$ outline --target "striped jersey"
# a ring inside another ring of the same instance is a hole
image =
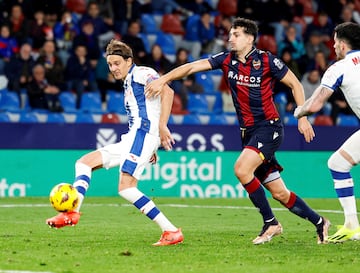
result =
[[[355,114],[360,118],[360,50],[354,50],[349,52],[348,52],[344,59],[338,61],[331,65],[324,74],[321,81],[321,85],[326,87],[334,91],[339,87],[343,93],[345,97],[347,102]]]
[[[146,98],[144,93],[145,85],[155,79],[159,78],[158,73],[153,69],[149,67],[139,66],[133,64],[126,77],[124,83],[124,102],[127,114],[129,118],[129,129],[132,130],[141,129],[155,136],[159,136],[159,121],[161,109],[161,101],[160,96],[150,99]]]
[[[270,53],[254,48],[247,54],[245,63],[239,61],[234,52],[222,52],[212,56],[208,59],[213,69],[221,69],[231,93],[239,122],[241,127],[248,127],[253,126],[262,121],[280,118],[278,112],[273,100],[273,89],[276,81],[281,80],[288,71],[288,67],[279,59]]]

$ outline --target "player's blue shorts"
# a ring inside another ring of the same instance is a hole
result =
[[[277,171],[281,172],[283,169],[280,164],[276,161],[275,153],[279,148],[283,140],[284,134],[284,130],[282,122],[279,118],[275,120],[270,120],[259,123],[252,127],[245,128],[241,128],[242,144],[243,148],[248,148],[256,151],[263,160],[263,164],[259,166],[255,172],[255,176],[263,183],[270,173]]]

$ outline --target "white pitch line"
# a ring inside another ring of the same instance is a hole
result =
[[[254,207],[244,206],[229,206],[207,205],[196,205],[174,204],[160,204],[157,206],[161,207],[168,206],[166,207],[184,208],[188,208],[211,209],[239,209],[252,210],[256,210],[258,209]],[[46,207],[51,206],[48,204],[1,204],[0,208],[25,208],[42,207]],[[86,206],[99,206],[118,207],[122,206],[123,207],[132,206],[132,204],[92,204],[87,203],[83,205]],[[336,210],[328,210],[320,209],[315,211],[320,212],[324,212],[329,213],[342,214],[343,212],[344,211]],[[284,208],[273,208],[273,210],[278,211],[285,211],[289,209]],[[0,273],[2,273],[1,270]]]

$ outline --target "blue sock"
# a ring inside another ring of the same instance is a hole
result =
[[[290,211],[300,217],[308,220],[315,225],[319,224],[321,218],[322,217],[313,210],[298,196],[295,193],[291,192],[290,194],[290,198],[287,204],[284,204],[289,210]]]

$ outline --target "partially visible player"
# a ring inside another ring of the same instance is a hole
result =
[[[80,216],[80,208],[91,179],[92,171],[101,168],[110,168],[119,166],[119,195],[131,203],[145,215],[159,225],[163,232],[159,241],[153,245],[157,246],[177,244],[183,242],[183,235],[181,230],[173,225],[149,198],[137,188],[138,181],[146,165],[150,163],[156,163],[156,152],[161,144],[166,150],[171,150],[174,140],[167,126],[173,99],[173,90],[166,84],[161,97],[146,99],[144,92],[145,84],[159,77],[158,73],[149,67],[137,66],[133,63],[133,53],[129,46],[117,40],[111,40],[106,49],[106,57],[109,68],[115,79],[124,81],[125,106],[129,117],[129,131],[121,137],[121,141],[115,144],[111,144],[82,156],[75,164],[75,180],[73,184],[79,192],[80,201],[76,211],[68,213],[61,213],[45,221],[51,227],[59,228],[69,225],[74,225],[78,223]]]
[[[273,237],[282,233],[282,226],[275,217],[265,194],[263,186],[269,190],[274,198],[296,215],[310,221],[315,226],[319,244],[325,243],[330,222],[315,212],[297,195],[288,189],[281,177],[280,173],[282,169],[276,158],[275,153],[282,143],[284,131],[282,122],[273,100],[274,87],[275,81],[280,81],[291,88],[296,104],[301,106],[304,102],[304,91],[301,84],[293,73],[280,59],[268,52],[255,48],[254,44],[258,33],[258,27],[254,21],[243,18],[238,18],[233,21],[229,36],[229,44],[232,52],[221,52],[206,59],[199,60],[179,66],[146,86],[146,94],[150,97],[162,93],[162,88],[167,82],[185,77],[196,72],[219,69],[223,71],[227,85],[231,91],[234,106],[236,110],[241,132],[243,149],[234,166],[235,175],[248,193],[251,201],[259,211],[263,219],[263,228],[253,242],[255,244],[262,244],[270,241]],[[310,142],[314,136],[314,131],[306,117],[299,119],[298,125],[299,131],[303,134],[306,141]]]
[[[340,24],[335,27],[334,38],[335,43],[334,46],[338,61],[329,67],[324,74],[320,85],[309,99],[305,101],[304,105],[297,107],[294,114],[296,118],[301,118],[312,114],[319,111],[335,90],[340,89],[343,93],[349,105],[358,118],[360,118],[360,82],[359,78],[360,74],[360,25],[348,22]],[[350,171],[353,166],[357,165],[360,161],[360,130],[358,130],[342,144],[342,146],[331,155],[328,161],[328,166],[334,182],[334,187],[340,203],[344,212],[345,221],[343,226],[334,234],[328,237],[328,241],[333,243],[342,242],[353,239],[360,240],[360,229],[354,192],[354,183]]]

